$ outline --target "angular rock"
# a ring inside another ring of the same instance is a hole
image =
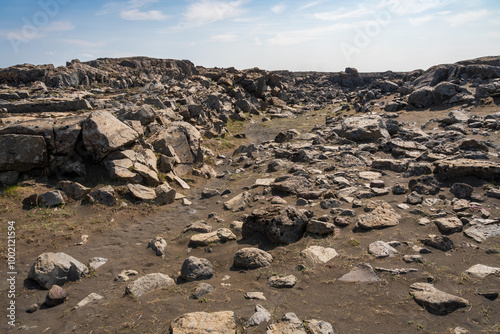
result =
[[[393,171],[399,173],[401,173],[407,170],[409,165],[408,161],[391,159],[376,159],[372,161],[372,163],[371,167],[376,169]]]
[[[498,236],[500,235],[500,220],[474,220],[471,224],[472,226],[464,231],[464,235],[469,237],[480,243],[491,237]]]
[[[45,139],[41,136],[22,135],[12,134],[7,134],[5,135],[0,135],[0,171],[15,171],[22,172],[29,171],[35,168],[42,168],[46,166],[48,162],[48,156]]]
[[[249,292],[245,293],[244,297],[247,299],[263,300],[267,300],[263,293],[261,292]]]
[[[53,191],[47,192],[46,193],[39,195],[37,201],[39,206],[47,207],[50,208],[64,205],[66,202],[63,193],[57,190]]]
[[[68,281],[78,281],[82,278],[88,275],[89,271],[88,267],[72,257],[64,253],[54,253],[48,252],[40,255],[33,264],[28,274],[28,278],[38,283],[43,289],[50,289],[53,285],[57,285],[61,286]]]
[[[271,319],[271,313],[264,308],[264,307],[258,304],[255,308],[255,312],[246,323],[246,326],[257,326],[262,323],[265,322],[269,322]]]
[[[224,202],[224,209],[229,211],[236,212],[242,211],[251,203],[252,197],[250,193],[248,192],[243,192],[230,200],[226,202]]]
[[[272,287],[277,288],[292,288],[296,285],[297,281],[297,278],[293,275],[289,275],[284,277],[276,276],[272,276],[268,279],[267,284]]]
[[[112,186],[105,186],[90,193],[89,196],[96,202],[111,207],[116,205],[117,203],[117,197],[114,190]]]
[[[324,235],[326,235],[334,233],[335,224],[312,219],[307,226],[306,231],[313,234]]]
[[[213,271],[212,264],[207,259],[194,257],[195,256],[189,256],[184,262],[181,269],[181,277],[187,281],[205,280],[213,277]]]
[[[82,198],[90,193],[91,189],[84,186],[79,183],[70,181],[60,181],[58,184],[58,188],[62,189],[69,197],[75,200],[78,200]]]
[[[207,313],[203,312],[197,312],[185,314],[171,322],[170,329],[170,334],[185,334],[189,333],[194,334],[206,334],[210,333],[225,334],[236,334],[236,323],[233,311],[224,311],[222,312]]]
[[[206,199],[220,195],[220,192],[216,189],[212,189],[206,188],[204,189],[203,190],[201,196],[202,198]]]
[[[90,114],[88,118],[84,122],[82,126],[82,137],[87,151],[92,153],[92,156],[95,162],[99,162],[110,153],[128,145],[132,143],[138,139],[139,135],[136,131],[120,121],[110,113],[106,111],[97,111]]]
[[[165,253],[165,249],[167,245],[167,243],[165,239],[161,237],[156,237],[150,241],[147,247],[147,248],[151,248],[155,252],[157,256],[163,256]]]
[[[381,258],[389,257],[397,255],[399,252],[388,243],[387,243],[383,241],[377,241],[372,243],[371,243],[368,248],[368,252],[376,258],[380,259]]]
[[[272,255],[264,251],[257,248],[243,248],[236,252],[234,259],[234,266],[239,268],[250,269],[255,269],[270,266],[273,259]]]
[[[306,215],[292,206],[280,207],[282,206],[272,206],[265,209],[261,209],[253,211],[252,214],[245,219],[242,229],[242,233],[244,237],[248,237],[256,233],[260,233],[265,236],[271,241],[276,243],[285,244],[293,243],[301,239],[305,231],[309,219],[308,219]]]
[[[280,191],[285,193],[296,194],[299,192],[306,190],[311,190],[312,186],[311,182],[306,178],[302,176],[283,176],[285,177],[280,177],[275,180],[271,185],[272,189],[276,191]]]
[[[387,130],[386,125],[382,117],[374,115],[366,115],[368,116],[352,117],[347,118],[343,121],[341,129],[338,134],[343,137],[358,142],[372,142],[377,140],[380,138],[391,138]]]
[[[270,325],[267,330],[265,334],[308,334],[301,320],[293,313],[287,313],[275,323]]]
[[[156,193],[154,189],[144,186],[137,184],[132,184],[128,183],[127,187],[134,197],[142,201],[152,201],[156,199]]]
[[[126,287],[126,293],[134,296],[138,298],[150,292],[155,291],[161,289],[166,289],[171,287],[175,285],[174,280],[168,276],[161,273],[153,273],[138,278],[138,279],[131,283]]]
[[[446,218],[441,218],[434,220],[434,222],[442,234],[451,234],[459,232],[461,232],[463,227],[463,224],[461,220],[455,217],[450,217]]]
[[[76,304],[72,309],[72,310],[76,310],[89,304],[98,302],[100,300],[104,299],[104,297],[96,293],[92,293]]]
[[[480,264],[476,264],[465,271],[465,273],[473,277],[480,278],[482,279],[488,276],[492,275],[496,276],[500,276],[500,268],[496,267],[492,267]]]
[[[155,203],[159,205],[165,205],[174,203],[176,196],[177,193],[175,189],[171,188],[168,184],[162,184],[158,186],[155,189],[156,198]]]
[[[304,320],[307,325],[307,327],[308,331],[312,334],[334,334],[334,330],[332,325],[329,323],[324,321],[312,319],[313,320]]]
[[[229,229],[225,228],[221,228],[216,231],[208,233],[204,233],[196,234],[191,237],[190,244],[192,246],[207,246],[214,243],[223,243],[231,240],[235,240],[238,238]]]
[[[415,283],[410,286],[410,293],[414,298],[417,303],[431,313],[441,315],[448,314],[459,308],[466,307],[470,305],[469,301],[463,298],[446,293],[435,288],[432,284],[426,283]]]
[[[313,262],[321,263],[325,263],[334,258],[340,255],[334,250],[336,249],[319,246],[311,246],[303,250],[300,254],[306,258]]]
[[[371,205],[375,208],[369,213],[359,217],[356,221],[356,228],[365,230],[378,229],[395,226],[399,224],[399,220],[401,217],[388,203],[381,201],[376,202],[371,202]]]
[[[472,194],[473,190],[473,187],[467,184],[461,183],[454,183],[450,189],[450,191],[456,198],[463,199],[469,199]]]
[[[454,246],[454,244],[452,240],[446,236],[438,235],[428,235],[428,237],[420,241],[425,245],[444,251],[448,251],[451,250]]]
[[[200,299],[204,297],[210,293],[211,292],[215,290],[215,289],[212,285],[205,283],[198,283],[198,284],[193,291],[190,296],[191,299]]]
[[[379,278],[373,270],[373,268],[369,264],[363,263],[358,265],[355,269],[339,278],[339,281],[352,282],[376,282],[380,280]]]

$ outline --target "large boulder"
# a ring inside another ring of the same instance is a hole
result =
[[[339,135],[347,139],[359,142],[372,142],[377,140],[380,138],[391,138],[387,130],[386,125],[382,117],[375,115],[369,115],[367,116],[359,116],[346,118],[343,122],[341,128],[338,132]]]
[[[197,312],[185,314],[171,322],[170,329],[170,334],[187,334],[185,333],[198,334],[212,333],[223,334],[236,334],[236,323],[233,311],[222,311],[213,313]]]
[[[435,288],[432,284],[426,283],[415,283],[410,286],[410,293],[418,304],[422,306],[431,313],[441,315],[450,313],[459,308],[466,307],[470,305],[469,301],[463,298],[446,293]]]
[[[153,145],[155,151],[170,156],[176,155],[178,157],[181,164],[192,164],[202,160],[202,152],[200,147],[201,139],[201,134],[195,127],[188,123],[184,122],[173,122],[168,125],[168,127],[161,130],[149,138],[148,142]],[[173,147],[174,152],[170,151]]]
[[[87,266],[70,256],[62,252],[58,253],[47,252],[40,255],[33,264],[28,274],[28,278],[38,283],[43,289],[50,289],[53,285],[57,285],[61,286],[68,281],[78,281],[89,273],[89,270]]]
[[[82,136],[85,147],[92,155],[92,157],[95,162],[99,162],[110,153],[135,142],[139,138],[139,134],[134,130],[120,121],[110,113],[106,111],[97,111],[90,114],[84,122],[82,126]]]
[[[441,178],[445,179],[468,176],[474,176],[485,179],[498,178],[500,177],[500,164],[490,161],[466,159],[458,159],[456,160],[442,160],[435,162],[436,169],[435,167],[434,173]]]
[[[301,239],[306,229],[309,220],[305,214],[292,206],[288,206],[284,207],[280,206],[272,206],[267,208],[255,210],[246,218],[242,227],[242,233],[244,237],[248,237],[256,233],[260,233],[268,238],[271,242],[282,244],[288,244],[293,243]]]
[[[0,171],[6,171],[13,170],[22,172],[31,170],[35,168],[42,168],[46,166],[48,162],[48,154],[44,137],[36,135],[29,135],[7,134],[5,135],[0,135]]]
[[[141,277],[136,280],[130,284],[126,288],[126,293],[132,295],[136,297],[140,297],[146,293],[161,289],[165,289],[174,286],[175,284],[174,280],[168,276],[161,273],[153,273]]]

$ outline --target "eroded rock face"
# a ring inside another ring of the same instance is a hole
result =
[[[172,321],[170,328],[171,334],[183,334],[187,333],[198,334],[208,333],[231,334],[236,334],[236,325],[234,313],[231,311],[225,311],[221,312],[210,313],[200,312],[188,313]]]
[[[139,138],[139,134],[134,130],[120,121],[110,113],[106,111],[97,111],[90,114],[88,118],[84,122],[82,126],[82,134],[85,147],[92,155],[94,161],[99,162],[110,153],[128,145],[132,143]]]
[[[255,210],[244,222],[242,229],[243,236],[248,237],[258,232],[266,237],[273,242],[283,244],[288,244],[293,243],[301,239],[306,229],[307,224],[309,220],[306,215],[292,206],[280,207],[282,206],[273,206],[263,209]]]
[[[410,293],[414,298],[417,303],[433,314],[448,314],[459,308],[466,307],[470,305],[469,301],[463,298],[446,293],[435,288],[432,284],[426,283],[414,283],[410,288]]]
[[[23,172],[31,170],[35,168],[42,168],[46,166],[48,162],[48,155],[45,138],[41,136],[10,134],[5,135],[0,135],[0,171],[9,171],[13,170]]]
[[[50,289],[53,285],[57,285],[61,286],[65,283],[71,281],[78,281],[84,277],[90,272],[87,266],[70,256],[64,253],[55,253],[47,252],[49,253],[44,253],[39,256],[32,266],[28,275],[28,278],[33,280],[39,284],[43,289]]]

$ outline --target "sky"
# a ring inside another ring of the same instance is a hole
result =
[[[0,68],[24,63],[64,65],[73,59],[84,61],[100,58],[143,56],[170,59],[187,59],[200,66],[244,69],[256,67],[269,70],[314,71],[341,71],[348,67],[354,67],[363,72],[387,71],[410,71],[416,69],[426,69],[434,65],[490,55],[500,55],[500,0],[307,0],[303,1],[211,0],[114,0],[5,0],[0,2]]]

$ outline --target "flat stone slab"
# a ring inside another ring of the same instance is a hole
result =
[[[254,184],[253,187],[263,186],[266,187],[271,185],[275,180],[275,178],[266,178],[264,179],[257,179]]]
[[[480,264],[476,264],[465,271],[465,273],[473,277],[480,278],[484,278],[491,275],[500,276],[500,268],[496,267],[492,267]]]
[[[469,301],[463,298],[446,293],[435,288],[432,284],[426,283],[415,283],[410,286],[410,293],[414,298],[417,303],[433,314],[441,315],[450,313],[459,308],[466,307],[470,305]]]

